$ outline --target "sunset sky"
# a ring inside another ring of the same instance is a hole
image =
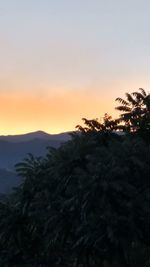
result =
[[[150,83],[150,0],[145,0],[0,0],[0,134],[17,134],[31,131],[42,130],[51,133],[56,133],[75,129],[76,125],[81,123],[81,117],[92,118],[102,117],[105,112],[117,116],[114,110],[115,104],[115,98],[119,96],[123,97],[125,92],[131,92],[142,87],[149,91]]]

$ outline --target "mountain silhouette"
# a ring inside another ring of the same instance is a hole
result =
[[[28,153],[32,153],[35,156],[44,156],[46,153],[46,148],[49,146],[56,147],[56,148],[60,146],[60,144],[65,142],[70,139],[69,133],[65,133],[55,134],[54,135],[48,134],[42,131],[38,131],[26,134],[16,135],[0,136],[0,168],[10,169],[11,170],[13,169],[15,164],[20,161],[22,160],[26,157]]]
[[[49,134],[45,132],[41,131],[35,131],[37,132],[26,133],[28,134],[14,135],[0,136],[0,194],[10,192],[11,189],[19,183],[20,180],[15,172],[15,164],[21,161],[25,158],[26,158],[28,153],[32,153],[35,156],[43,156],[46,154],[46,150],[49,146],[57,148],[58,147],[63,143],[70,139],[70,136],[68,132],[64,133],[56,134]]]
[[[69,133],[69,132],[62,133],[56,134],[49,134],[43,131],[34,131],[36,132],[25,133],[27,134],[13,135],[2,135],[0,136],[0,140],[12,142],[19,142],[30,141],[34,139],[40,139],[49,140],[62,141],[66,141],[70,138]]]

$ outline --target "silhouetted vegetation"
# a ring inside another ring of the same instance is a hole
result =
[[[77,126],[78,131],[72,134],[72,139],[57,149],[49,147],[46,158],[35,158],[30,154],[23,162],[16,164],[17,171],[24,181],[10,196],[0,203],[0,266],[28,266],[93,267],[146,267],[150,266],[150,142],[148,138],[150,133],[150,95],[142,89],[132,94],[126,94],[127,100],[116,98],[122,105],[116,108],[122,112],[118,119],[114,120],[106,113],[102,121],[84,119],[84,126]],[[121,129],[126,134],[119,134]]]
[[[147,94],[144,89],[140,88],[138,92],[133,92],[132,94],[126,93],[126,100],[119,98],[115,100],[122,104],[121,105],[115,108],[118,110],[122,112],[123,112],[120,116],[120,122],[123,122],[123,126],[122,124],[121,126],[124,131],[131,132],[135,132],[141,134],[149,133],[150,131],[150,94]]]

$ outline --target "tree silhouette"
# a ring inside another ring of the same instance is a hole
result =
[[[102,123],[100,120],[96,119],[89,120],[85,118],[82,119],[85,125],[86,126],[77,125],[76,128],[83,133],[89,132],[88,133],[92,132],[105,133],[110,133],[116,130],[117,130],[117,126],[119,122],[119,119],[113,120],[111,116],[106,113],[105,113],[103,118],[102,119]]]
[[[115,108],[119,111],[123,112],[120,116],[120,122],[123,122],[123,125],[120,126],[120,130],[121,128],[125,131],[131,132],[150,133],[150,94],[147,94],[144,89],[140,88],[138,92],[134,92],[130,94],[126,92],[126,100],[123,99],[118,97],[116,100],[117,101],[122,105],[120,105]]]
[[[47,155],[43,158],[37,158],[29,154],[27,158],[16,166],[17,170],[23,181],[16,191],[5,200],[0,202],[0,265],[14,267],[28,264],[32,266],[77,267],[148,267],[150,260],[150,183],[149,175],[150,171],[150,141],[139,135],[131,133],[148,132],[149,100],[149,96],[141,89],[133,94],[127,94],[127,100],[117,99],[123,105],[117,108],[124,112],[119,120],[113,120],[109,115],[105,114],[102,122],[98,120],[91,120],[83,119],[85,126],[77,126],[78,131],[72,134],[72,139],[57,149],[48,148]],[[130,134],[119,135],[115,132],[120,127],[119,123],[124,122],[124,130],[129,129]]]

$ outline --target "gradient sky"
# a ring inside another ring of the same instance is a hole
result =
[[[115,116],[115,98],[142,87],[148,90],[150,83],[150,1],[145,0],[51,0],[0,0],[0,134],[9,134],[24,133],[29,131],[42,130],[52,133],[60,132],[74,129],[76,125],[81,123],[81,117],[92,118],[101,117],[106,112]]]

